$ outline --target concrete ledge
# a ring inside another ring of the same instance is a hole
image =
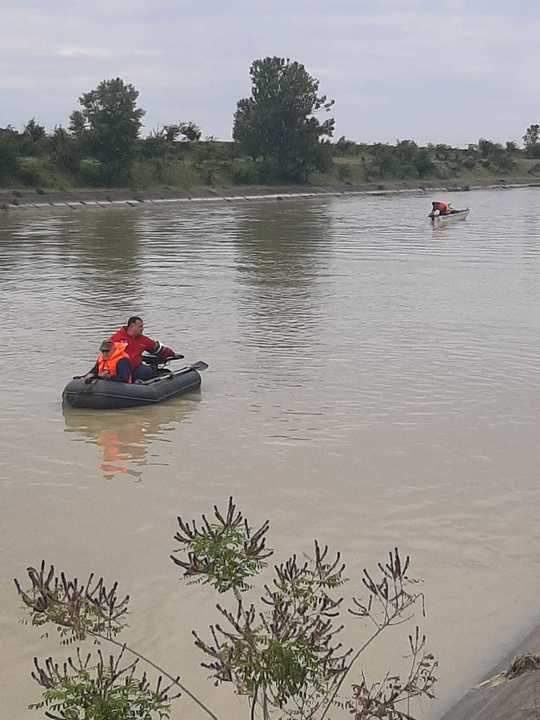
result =
[[[322,188],[318,190],[301,190],[297,192],[289,188],[282,192],[275,192],[231,195],[224,193],[219,194],[216,189],[206,189],[210,194],[206,195],[175,197],[157,197],[114,199],[109,197],[103,198],[97,194],[96,198],[86,199],[87,191],[81,192],[84,197],[77,200],[75,191],[73,199],[65,199],[61,201],[50,200],[49,202],[22,202],[16,203],[9,201],[0,204],[0,211],[23,210],[27,209],[68,208],[72,210],[85,208],[138,207],[143,207],[148,204],[171,204],[260,201],[281,201],[289,199],[304,199],[321,197],[378,196],[412,194],[422,194],[438,192],[463,192],[477,190],[514,189],[532,187],[540,187],[540,183],[506,183],[502,184],[479,185],[458,187],[429,187],[374,189],[350,189]]]
[[[470,690],[441,720],[526,720],[540,717],[540,672],[531,671],[510,680],[505,681],[493,687],[482,687]],[[508,669],[514,657],[530,652],[535,653],[540,653],[540,623],[515,649],[500,661],[484,679],[484,681]]]

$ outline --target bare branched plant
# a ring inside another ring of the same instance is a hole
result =
[[[117,656],[110,655],[107,660],[99,649],[96,662],[90,653],[83,657],[79,647],[74,658],[70,657],[61,666],[49,657],[42,666],[35,657],[32,676],[43,689],[43,698],[41,702],[31,705],[31,709],[44,709],[46,717],[52,720],[134,720],[147,720],[155,715],[161,718],[169,718],[170,704],[180,693],[170,693],[175,684],[164,685],[161,675],[152,688],[145,672],[140,678],[135,675],[139,659],[124,663],[125,646]]]
[[[89,640],[106,641],[142,660],[167,679],[189,697],[214,720],[218,720],[215,714],[193,693],[181,682],[179,677],[171,674],[136,650],[114,639],[126,626],[129,600],[128,595],[121,599],[118,595],[118,583],[116,582],[108,589],[102,577],[96,583],[94,574],[90,574],[86,583],[80,583],[77,578],[69,580],[64,572],[57,573],[53,565],[48,568],[43,560],[38,570],[32,567],[27,568],[29,587],[24,590],[18,580],[14,580],[19,596],[30,616],[30,624],[37,626],[55,625],[63,645]],[[23,622],[28,624],[28,619],[24,617]]]
[[[265,522],[259,529],[253,532],[247,521],[237,509],[232,497],[230,497],[227,511],[223,516],[215,505],[214,508],[215,522],[209,522],[205,515],[202,515],[202,522],[199,528],[195,521],[187,522],[178,516],[179,530],[173,538],[181,545],[175,552],[184,553],[184,559],[180,560],[174,555],[170,556],[174,563],[184,569],[183,576],[193,582],[211,584],[219,593],[232,589],[243,591],[249,589],[248,578],[255,576],[266,566],[265,559],[272,555],[273,551],[265,546],[265,536],[269,528],[269,521]]]
[[[387,674],[382,681],[369,684],[363,672],[361,683],[353,685],[353,697],[346,702],[346,707],[356,720],[413,720],[410,711],[410,701],[414,698],[421,697],[434,698],[433,687],[437,680],[435,674],[438,664],[433,655],[425,651],[426,639],[425,635],[420,636],[418,626],[414,635],[409,635],[410,655],[410,667],[406,679],[402,680],[400,676]],[[401,709],[402,705],[406,705],[406,709]]]
[[[269,528],[268,521],[253,535],[249,535],[249,525],[237,511],[231,497],[225,518],[214,508],[218,523],[210,524],[203,515],[202,527],[179,520],[181,531],[176,537],[183,545],[176,551],[184,554],[184,558],[171,557],[185,571],[183,575],[211,585],[221,593],[232,589],[236,603],[235,610],[216,605],[222,621],[210,626],[210,641],[194,631],[195,643],[211,660],[201,664],[209,670],[215,683],[231,683],[238,694],[248,696],[252,719],[259,710],[265,720],[275,711],[279,717],[324,720],[330,709],[336,705],[350,710],[358,700],[358,689],[348,702],[339,699],[338,694],[345,680],[366,648],[386,629],[410,620],[418,602],[424,615],[424,595],[411,589],[417,581],[408,578],[409,556],[403,561],[397,548],[390,553],[387,563],[379,563],[376,574],[364,570],[362,580],[363,595],[352,598],[351,617],[367,620],[373,625],[373,631],[358,649],[345,649],[337,637],[344,627],[338,622],[344,598],[335,595],[345,583],[345,566],[338,553],[334,560],[328,560],[328,548],[315,541],[314,558],[301,564],[295,556],[274,568],[273,582],[265,585],[256,605],[244,602],[240,595],[250,589],[245,579],[258,573],[271,551],[265,550],[264,537]],[[431,689],[435,681],[433,660],[429,684],[421,681],[432,656],[428,654],[418,658],[419,649],[415,646],[415,670],[403,684],[397,677],[379,683],[369,688],[370,708],[386,709],[389,718],[394,711],[396,720],[400,717],[396,706],[406,698],[432,697]],[[367,688],[364,679],[355,688]],[[258,544],[248,544],[255,538]],[[241,527],[242,535],[235,537]]]
[[[174,537],[180,545],[170,557],[188,581],[209,585],[220,594],[231,592],[233,608],[218,603],[219,621],[211,625],[209,641],[193,630],[196,645],[208,658],[203,664],[216,684],[227,683],[248,700],[251,718],[305,720],[324,720],[331,709],[345,711],[358,720],[412,720],[409,702],[414,698],[433,698],[437,661],[426,649],[426,640],[418,628],[410,638],[410,668],[404,680],[395,673],[369,685],[364,674],[355,667],[364,650],[385,630],[411,620],[418,604],[425,615],[423,593],[414,591],[418,581],[408,578],[409,556],[403,561],[397,548],[390,552],[387,563],[379,563],[376,573],[363,570],[360,594],[352,596],[349,619],[367,622],[372,630],[358,648],[345,648],[339,638],[343,632],[344,599],[341,593],[347,579],[340,554],[333,555],[315,540],[313,557],[299,563],[296,555],[273,567],[273,576],[252,600],[245,599],[254,579],[266,567],[273,550],[266,547],[268,521],[254,531],[230,497],[226,512],[221,513],[215,505],[211,522],[203,515],[201,524],[178,517],[179,530]],[[120,597],[117,582],[109,588],[91,575],[83,585],[41,562],[40,569],[28,568],[29,588],[23,589],[17,580],[16,587],[34,626],[55,625],[64,644],[86,640],[107,641],[122,651],[106,661],[99,650],[97,662],[78,653],[61,666],[49,658],[41,666],[36,659],[33,678],[43,687],[43,702],[39,704],[53,720],[108,720],[168,718],[170,702],[180,694],[171,695],[171,688],[182,690],[215,720],[217,716],[178,679],[146,657],[115,639],[126,625],[129,597]],[[76,714],[73,708],[104,691],[112,702],[144,708],[147,715],[97,714]],[[122,666],[124,654],[128,652],[168,679],[169,685],[162,689],[161,678],[152,690],[145,675],[139,679],[135,676],[137,661]],[[352,689],[343,696],[338,695],[347,679]]]
[[[47,568],[43,560],[38,570],[30,566],[27,571],[31,586],[26,592],[22,589],[19,581],[15,579],[17,590],[26,607],[31,610],[31,621],[33,625],[40,626],[49,623],[56,625],[62,637],[63,644],[85,640],[88,635],[113,639],[125,626],[125,619],[128,613],[129,595],[120,600],[117,594],[118,582],[107,590],[102,577],[94,583],[94,575],[91,573],[86,583],[80,584],[77,578],[70,581],[62,571],[58,576],[53,565]]]
[[[231,682],[238,693],[249,696],[252,717],[257,706],[261,708],[264,718],[268,717],[271,709],[277,709],[284,715],[301,718],[312,717],[329,691],[336,677],[344,672],[349,652],[343,651],[341,643],[334,641],[343,628],[334,624],[334,618],[339,615],[340,600],[330,594],[345,581],[342,574],[344,566],[339,564],[339,554],[334,562],[326,564],[327,547],[322,552],[316,543],[314,561],[298,565],[296,556],[276,568],[272,587],[266,585],[261,599],[264,609],[258,613],[252,603],[246,610],[241,598],[237,598],[237,610],[233,613],[220,605],[216,607],[227,625],[217,624],[210,627],[212,640],[209,644],[194,632],[196,645],[212,659],[210,663],[203,663],[211,672],[216,683]]]
[[[353,617],[370,621],[374,628],[373,632],[354,653],[347,669],[337,683],[329,699],[321,716],[323,720],[334,703],[343,684],[356,662],[369,645],[386,629],[409,621],[412,617],[414,606],[420,601],[422,613],[425,617],[424,595],[420,592],[410,592],[409,586],[418,584],[418,580],[409,579],[407,573],[410,563],[409,555],[402,561],[398,548],[389,553],[389,559],[386,564],[378,563],[378,576],[364,568],[362,580],[363,592],[362,596],[352,597],[353,607],[348,610]],[[363,685],[359,682],[358,687]]]
[[[356,597],[351,598],[356,609],[351,609],[350,613],[356,617],[369,618],[377,628],[403,622],[409,618],[403,616],[418,600],[422,600],[422,613],[425,614],[423,603],[423,593],[410,593],[407,588],[413,582],[406,574],[410,564],[410,559],[408,555],[403,563],[397,547],[389,554],[389,560],[386,564],[378,563],[379,576],[375,577],[364,568],[362,583],[368,594],[367,603]]]

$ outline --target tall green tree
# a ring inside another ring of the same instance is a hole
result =
[[[35,157],[47,154],[48,144],[48,140],[45,127],[37,122],[35,118],[31,118],[26,124],[19,136],[20,140],[19,145],[19,155],[25,157]]]
[[[200,141],[202,134],[201,130],[197,124],[192,121],[189,121],[180,123],[179,128],[180,134],[184,136],[186,142],[196,142]]]
[[[523,139],[527,155],[534,158],[540,157],[540,124],[531,124],[527,129]]]
[[[10,125],[4,128],[0,128],[0,185],[10,184],[9,183],[17,171],[17,156],[20,155],[21,137],[17,130]]]
[[[281,179],[298,182],[305,182],[311,169],[322,167],[326,156],[320,140],[333,135],[334,119],[330,118],[321,123],[314,115],[320,111],[329,111],[335,101],[319,94],[319,81],[310,75],[302,64],[278,57],[268,57],[253,61],[250,70],[252,85],[251,97],[239,100],[234,117],[233,136],[245,151],[255,159],[261,158],[274,172]]]
[[[91,155],[102,162],[105,170],[105,181],[111,183],[123,182],[127,180],[130,166],[145,111],[137,107],[138,92],[132,84],[127,84],[120,78],[102,81],[94,90],[82,95],[79,99],[80,109],[73,112],[70,118],[70,131],[81,142]]]
[[[45,127],[37,122],[35,118],[31,118],[26,124],[23,131],[23,135],[27,138],[33,143],[36,143],[45,139],[46,135]]]
[[[66,171],[70,173],[76,174],[79,169],[81,158],[79,142],[62,126],[56,126],[51,137],[50,146],[52,159],[60,171]]]

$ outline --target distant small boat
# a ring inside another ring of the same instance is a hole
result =
[[[466,209],[456,210],[448,214],[436,214],[430,213],[428,216],[434,224],[446,223],[464,219],[468,216],[470,212],[470,208],[464,208]]]

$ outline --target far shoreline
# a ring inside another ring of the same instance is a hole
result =
[[[72,210],[86,208],[106,208],[122,206],[134,207],[154,204],[245,201],[254,200],[277,200],[356,195],[379,195],[419,193],[449,193],[491,189],[502,190],[531,187],[540,187],[540,182],[527,181],[517,177],[515,181],[487,181],[472,185],[459,180],[444,183],[426,184],[403,182],[374,183],[359,185],[325,185],[241,186],[237,185],[220,187],[200,186],[187,189],[172,188],[136,190],[125,188],[88,188],[63,191],[27,188],[23,189],[0,189],[0,209],[4,212],[29,209],[68,208]]]

